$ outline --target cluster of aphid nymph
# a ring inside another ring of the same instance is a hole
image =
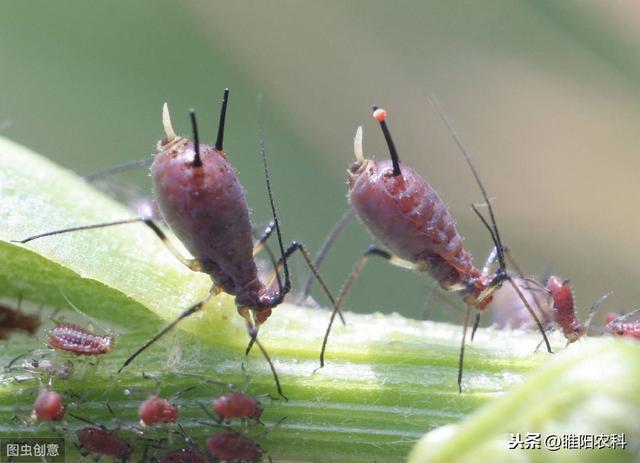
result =
[[[355,160],[347,170],[349,210],[333,229],[314,260],[304,245],[295,240],[285,247],[274,202],[261,129],[260,146],[272,221],[255,239],[245,192],[223,148],[225,122],[229,91],[224,90],[215,145],[200,143],[195,113],[191,109],[192,139],[175,134],[166,103],[162,112],[163,134],[150,167],[157,217],[145,216],[43,232],[17,241],[21,244],[59,234],[137,223],[145,224],[177,259],[190,270],[206,274],[212,282],[205,298],[182,310],[179,316],[127,357],[118,374],[182,320],[203,309],[210,300],[223,291],[232,296],[247,331],[247,354],[256,345],[269,366],[278,395],[287,400],[273,362],[259,337],[259,329],[292,290],[288,259],[299,252],[311,272],[300,298],[305,301],[312,281],[318,281],[331,308],[319,357],[319,367],[323,367],[331,329],[353,285],[371,257],[379,257],[394,265],[425,274],[435,282],[434,290],[455,294],[465,308],[456,384],[462,393],[465,342],[470,325],[472,341],[482,315],[494,306],[494,325],[502,327],[537,327],[549,353],[552,349],[546,334],[551,328],[559,328],[570,344],[588,333],[595,311],[604,298],[595,303],[584,325],[576,316],[573,292],[569,281],[552,274],[538,280],[526,276],[502,240],[491,201],[468,152],[435,100],[431,101],[464,158],[480,190],[486,214],[474,203],[472,210],[486,230],[493,248],[482,268],[476,267],[456,227],[454,218],[433,187],[411,167],[402,163],[387,124],[387,111],[374,106],[373,116],[384,134],[390,159],[367,159],[364,154],[362,128],[357,128],[354,144]],[[141,394],[136,423],[127,422],[112,412],[112,425],[98,424],[83,408],[83,393],[68,386],[81,369],[83,375],[100,368],[99,357],[110,354],[116,347],[116,337],[105,330],[57,320],[45,333],[49,350],[27,352],[12,360],[5,368],[36,397],[29,413],[18,411],[15,416],[24,423],[50,426],[55,432],[69,437],[80,453],[129,461],[133,447],[144,449],[143,462],[263,461],[267,455],[255,438],[267,434],[261,419],[264,407],[260,400],[243,390],[208,379],[192,377],[194,384],[173,396],[162,396],[160,374],[135,375],[143,386],[129,387],[130,398]],[[346,222],[357,216],[379,245],[366,248],[335,298],[317,269]],[[0,304],[0,341],[17,333],[39,336],[40,316],[24,314],[19,308]],[[200,415],[198,419],[190,409],[189,423],[218,429],[200,444],[189,434],[180,399],[193,390],[204,387],[212,388],[211,405],[189,403]],[[640,325],[633,312],[624,316],[609,316],[603,333],[640,339]],[[271,272],[264,278],[258,271],[255,254],[262,249],[268,251]],[[91,175],[92,180],[150,163],[138,161]],[[165,233],[168,228],[192,256],[184,256]],[[275,235],[278,253],[274,257],[266,242]],[[500,310],[500,305],[509,302],[517,309]]]
[[[30,411],[17,409],[15,419],[25,425],[37,428],[45,427],[74,446],[79,454],[97,460],[104,457],[123,462],[131,460],[134,447],[142,449],[141,461],[161,463],[258,462],[270,457],[255,440],[270,433],[260,419],[265,407],[262,401],[246,392],[250,380],[242,366],[246,384],[240,389],[233,385],[193,376],[193,385],[170,396],[161,395],[161,382],[158,376],[142,373],[139,390],[128,388],[123,392],[132,401],[138,395],[137,423],[130,424],[116,415],[109,403],[104,403],[112,418],[112,425],[101,424],[86,414],[83,391],[75,389],[78,375],[101,374],[100,356],[111,354],[115,347],[115,337],[110,334],[99,334],[75,324],[56,321],[44,334],[49,348],[26,352],[12,360],[4,369],[20,386],[20,393],[31,394],[35,397]],[[183,413],[187,415],[188,424],[213,428],[208,437],[199,444],[183,427],[180,420]],[[193,400],[183,405],[178,399],[196,389],[205,389],[204,395],[212,396],[209,406]],[[21,328],[16,330],[39,336],[37,328],[30,332]],[[40,325],[40,319],[34,316],[35,324]],[[14,310],[7,304],[2,310]],[[155,380],[154,389],[148,380]]]

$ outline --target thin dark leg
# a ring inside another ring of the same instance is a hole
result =
[[[403,260],[382,249],[377,248],[370,246],[358,261],[345,282],[337,302],[334,307],[330,320],[325,333],[320,355],[320,368],[324,367],[324,357],[329,335],[336,316],[340,309],[355,280],[363,270],[367,263],[369,256],[374,255],[384,258],[392,264],[398,266],[409,268],[415,267],[413,264]]]
[[[481,314],[479,311],[476,315],[472,329],[471,336],[471,342],[473,342],[475,335],[476,332],[478,328],[481,316]]]
[[[258,331],[251,319],[249,309],[245,307],[239,308],[238,309],[239,314],[245,319],[247,330],[250,337],[249,345],[246,351],[247,356],[253,344],[257,345],[270,368],[275,382],[278,394],[288,402],[288,398],[283,393],[277,372],[269,355],[265,348],[258,339]]]
[[[548,339],[544,328],[541,322],[536,314],[520,290],[511,277],[509,277],[508,280],[511,285],[518,295],[522,301],[538,327],[541,333],[548,352],[553,353]]]
[[[317,270],[324,260],[328,252],[335,242],[340,234],[355,215],[355,210],[350,206],[329,232],[323,243],[317,252],[314,259],[314,264]],[[298,301],[301,302],[305,301],[309,295],[311,286],[314,280],[314,275],[310,272],[305,282],[302,293]]]
[[[273,271],[275,275],[278,275],[278,270],[283,264],[284,260],[288,259],[294,252],[299,251],[302,255],[304,260],[311,272],[319,282],[323,290],[327,296],[333,308],[336,306],[336,302],[327,285],[311,261],[311,258],[306,248],[301,243],[293,241],[286,249],[282,257],[278,261]],[[281,289],[277,298],[270,303],[275,306],[282,302],[288,291],[285,292],[286,287]],[[246,351],[247,355],[250,351],[255,341],[255,337],[252,337],[247,347]],[[257,325],[256,330],[260,328]],[[336,315],[332,315],[333,318]]]
[[[468,305],[464,321],[459,360],[458,375],[457,382],[459,390],[459,393],[462,393],[462,380],[463,368],[465,345],[467,329],[469,324],[469,319],[471,314],[472,306]]]
[[[165,234],[153,220],[148,218],[134,218],[97,224],[87,225],[68,228],[56,230],[35,235],[26,238],[22,240],[11,240],[14,242],[24,244],[33,240],[49,236],[67,233],[101,228],[105,228],[113,226],[137,223],[143,223],[149,227],[160,239],[171,253],[181,262],[190,269],[194,271],[201,271],[200,262],[196,259],[189,259],[182,256],[178,250],[174,247]]]
[[[117,165],[99,171],[95,171],[82,176],[83,179],[89,182],[92,182],[98,179],[138,168],[150,166],[154,161],[154,157],[149,157],[144,159],[133,161]]]
[[[150,346],[172,329],[182,320],[202,309],[205,304],[214,296],[220,293],[221,289],[217,286],[214,285],[207,296],[201,301],[183,311],[180,316],[164,328],[157,334],[146,342],[129,357],[120,368],[117,373],[119,373],[126,367],[139,355]]]

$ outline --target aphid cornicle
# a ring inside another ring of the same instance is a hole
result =
[[[373,116],[379,123],[387,143],[391,159],[378,161],[365,158],[362,149],[362,127],[358,128],[354,143],[356,160],[348,170],[348,198],[357,215],[375,237],[386,246],[388,250],[369,247],[355,267],[344,286],[326,332],[321,355],[321,367],[324,362],[324,351],[333,320],[354,280],[364,267],[369,256],[376,255],[384,258],[392,264],[428,274],[437,281],[443,290],[457,293],[467,305],[459,362],[458,387],[461,392],[462,369],[466,334],[472,309],[476,308],[480,313],[486,309],[492,298],[492,293],[506,281],[512,285],[541,331],[549,353],[551,348],[538,318],[506,270],[505,254],[489,199],[470,158],[454,130],[436,105],[439,112],[470,167],[483,195],[490,217],[487,221],[474,204],[474,210],[489,231],[495,247],[481,272],[473,264],[470,253],[464,249],[462,239],[455,226],[455,222],[443,201],[425,179],[408,166],[401,163],[386,122],[387,112],[375,106]],[[498,261],[498,269],[491,274],[491,266]]]
[[[142,352],[171,329],[181,320],[202,309],[211,298],[223,291],[234,296],[238,313],[244,318],[250,337],[247,353],[255,342],[266,358],[272,371],[279,394],[283,395],[275,369],[265,349],[257,339],[258,329],[269,317],[273,308],[282,303],[291,288],[287,259],[298,250],[319,281],[333,306],[333,297],[313,266],[306,248],[301,243],[293,241],[285,250],[274,204],[266,161],[264,139],[260,131],[260,150],[263,162],[271,211],[273,219],[257,243],[253,242],[249,210],[241,184],[223,149],[224,126],[229,90],[224,91],[217,140],[214,146],[199,143],[195,112],[191,110],[193,140],[176,135],[171,124],[168,108],[164,105],[162,118],[165,135],[159,142],[151,170],[155,200],[166,223],[195,258],[186,258],[170,243],[162,230],[149,218],[139,218],[71,228],[39,234],[19,241],[25,243],[34,239],[68,232],[141,222],[147,225],[179,260],[191,270],[208,274],[213,282],[208,295],[202,300],[183,311],[179,316],[129,357],[120,370],[125,367]],[[281,256],[274,268],[274,281],[263,283],[258,276],[254,254],[260,250],[275,229]],[[280,275],[280,266],[284,272],[284,282]]]

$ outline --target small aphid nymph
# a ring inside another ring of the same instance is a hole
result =
[[[259,462],[263,456],[263,451],[257,443],[244,435],[234,432],[223,432],[215,434],[206,440],[207,449],[210,455],[221,461],[228,461]]]
[[[65,408],[63,404],[62,396],[58,393],[53,391],[43,390],[38,396],[34,404],[34,415],[41,420],[46,421],[61,420],[64,416]]]
[[[154,395],[152,395],[141,404],[138,411],[139,417],[143,426],[150,426],[162,423],[174,423],[177,419],[179,412],[177,406],[169,402]]]
[[[110,335],[98,335],[74,324],[70,323],[58,323],[54,328],[49,331],[49,345],[56,349],[72,352],[78,355],[89,355],[94,356],[111,353],[115,346],[115,337]]]
[[[212,405],[212,409],[221,419],[226,420],[237,418],[246,418],[258,420],[262,414],[264,407],[257,399],[241,391],[235,391],[223,395],[214,400]]]

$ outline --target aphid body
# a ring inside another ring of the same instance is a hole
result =
[[[211,456],[223,461],[228,461],[259,462],[264,452],[256,442],[241,434],[233,432],[222,432],[215,434],[206,440],[207,449]]]
[[[121,460],[126,461],[131,453],[132,449],[127,442],[120,438],[112,432],[102,428],[94,427],[86,427],[79,430],[76,434],[80,443],[83,448],[92,453],[113,457]]]
[[[249,418],[258,420],[262,414],[264,407],[257,399],[241,391],[235,391],[223,395],[219,397],[213,402],[212,407],[213,411],[219,415],[223,420],[227,420],[237,418]]]
[[[100,355],[112,352],[115,346],[115,337],[110,335],[99,335],[71,323],[58,323],[54,328],[49,331],[49,344],[53,348],[72,352],[78,355]]]
[[[145,426],[149,426],[161,423],[172,423],[176,421],[179,411],[177,407],[166,400],[153,395],[152,395],[141,404],[139,408],[138,414],[141,421]]]
[[[65,408],[63,404],[62,397],[59,393],[53,391],[43,390],[38,396],[34,404],[34,413],[36,417],[44,421],[61,420],[64,416]]]
[[[604,332],[610,334],[616,337],[626,337],[640,339],[640,322],[637,321],[631,322],[624,321],[632,314],[637,314],[638,310],[622,316],[614,313],[606,314]]]
[[[550,275],[545,286],[553,297],[553,311],[555,323],[559,325],[569,343],[574,342],[584,335],[584,329],[575,312],[574,297],[572,287],[569,281],[555,275]]]
[[[485,200],[489,213],[489,220],[485,219],[476,206],[471,206],[489,231],[495,247],[481,272],[475,267],[470,253],[464,249],[462,239],[455,226],[455,222],[444,202],[426,180],[408,166],[401,163],[386,123],[387,112],[374,106],[374,118],[379,122],[389,150],[391,160],[373,160],[364,158],[362,146],[362,128],[358,128],[354,142],[355,161],[348,170],[348,198],[357,215],[375,238],[382,242],[387,249],[369,248],[354,269],[344,286],[325,336],[321,358],[321,367],[328,334],[336,313],[355,278],[362,271],[369,255],[376,255],[384,258],[394,265],[429,274],[446,291],[457,293],[467,305],[467,309],[464,323],[458,380],[460,391],[465,337],[472,307],[484,312],[492,299],[492,294],[507,280],[520,297],[542,333],[549,352],[551,349],[540,321],[506,270],[505,250],[500,237],[490,201],[470,158],[458,137],[445,118],[441,115],[471,169]],[[498,269],[491,274],[491,267],[497,261]]]
[[[273,306],[280,302],[280,295],[277,289],[267,289],[259,279],[253,253],[252,229],[245,195],[234,168],[228,163],[224,151],[213,146],[200,143],[198,157],[192,140],[176,136],[166,125],[167,115],[165,121],[166,136],[159,142],[158,150],[151,168],[155,197],[164,220],[192,255],[196,256],[201,271],[210,275],[215,284],[222,290],[236,297],[236,305],[240,308],[253,308],[259,324],[267,319]]]
[[[12,332],[21,331],[30,335],[34,335],[40,325],[40,318],[36,316],[23,313],[20,309],[20,300],[17,310],[5,304],[0,304],[0,339],[7,339]]]

